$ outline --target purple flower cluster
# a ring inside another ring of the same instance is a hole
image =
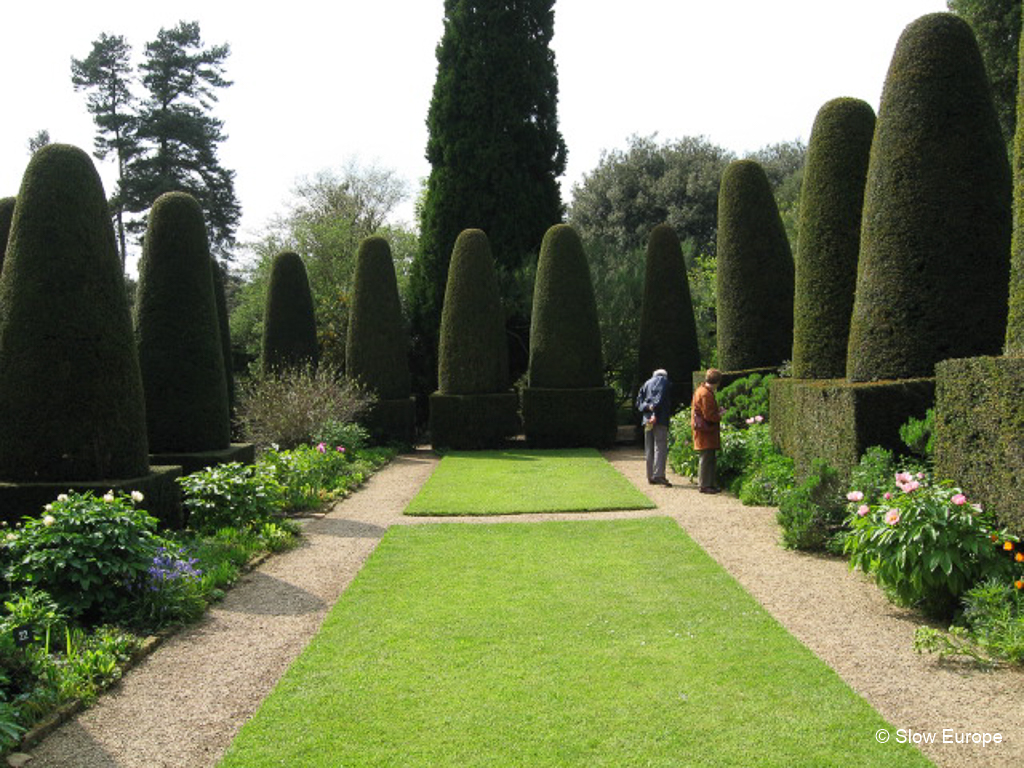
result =
[[[164,547],[160,547],[153,559],[152,564],[148,570],[149,579],[148,586],[151,591],[159,591],[164,584],[181,579],[198,579],[202,574],[201,570],[196,568],[197,558],[184,558],[184,551],[170,552]]]

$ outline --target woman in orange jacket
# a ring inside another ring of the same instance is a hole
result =
[[[714,494],[721,490],[715,486],[716,464],[716,452],[720,447],[720,421],[725,410],[717,405],[715,393],[722,380],[721,372],[713,368],[706,371],[705,380],[694,393],[691,405],[691,426],[695,450],[700,454],[698,480],[700,492]]]

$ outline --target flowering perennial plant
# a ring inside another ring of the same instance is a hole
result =
[[[1003,555],[1017,546],[1017,539],[1005,530],[997,528],[994,518],[977,504],[970,504],[961,490],[950,485],[934,483],[923,473],[898,472],[893,486],[876,505],[861,504],[863,496],[858,490],[848,494],[849,510],[847,521],[850,531],[843,548],[851,556],[850,565],[871,573],[896,602],[920,607],[929,614],[940,617],[951,616],[963,594],[984,579],[992,577],[1010,580],[1013,572],[1013,560]]]
[[[205,590],[202,581],[203,571],[197,567],[198,561],[183,549],[172,545],[172,550],[163,545],[156,550],[146,575],[134,585],[135,600],[132,605],[131,622],[149,628],[160,628],[170,624],[187,622],[198,618],[206,608]]]

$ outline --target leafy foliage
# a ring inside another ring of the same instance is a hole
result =
[[[764,375],[755,373],[735,380],[720,390],[716,397],[717,402],[725,409],[724,422],[740,429],[752,419],[761,422],[770,416],[770,383],[777,377],[772,374]]]
[[[812,472],[805,480],[782,496],[777,517],[782,530],[782,545],[789,549],[812,550],[832,549],[835,538],[843,529],[847,511],[845,502],[842,496],[842,482],[837,471],[821,459],[815,459],[812,465]]]
[[[934,455],[935,408],[930,408],[923,419],[910,418],[900,429],[900,436],[911,452],[929,462]]]
[[[283,506],[284,489],[279,481],[274,467],[263,463],[245,465],[238,462],[230,462],[179,478],[179,482],[183,490],[183,504],[189,513],[188,524],[193,531],[210,534],[222,528],[231,527],[242,529],[258,528],[262,524],[272,521]]]

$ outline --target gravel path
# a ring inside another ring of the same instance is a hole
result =
[[[427,524],[431,520],[402,518],[401,511],[430,474],[438,460],[427,451],[404,455],[372,477],[365,488],[306,525],[307,540],[301,548],[272,558],[242,579],[202,622],[170,638],[91,709],[78,715],[33,749],[31,768],[202,768],[215,765],[235,735],[320,626],[327,612],[370,554],[390,524]],[[642,452],[622,447],[606,454],[611,463],[660,505],[656,511],[593,514],[597,519],[671,515],[704,549],[740,581],[784,626],[834,669],[897,728],[936,738],[939,743],[921,747],[940,766],[1010,765],[1024,755],[1024,674],[1011,670],[983,673],[914,654],[911,643],[918,618],[889,604],[876,587],[840,561],[781,550],[773,509],[744,507],[731,497],[703,495],[683,480],[670,489],[646,485]],[[1002,734],[1002,745],[941,744],[944,728],[957,732]],[[444,522],[523,522],[586,517],[576,514],[490,518],[444,518]]]

